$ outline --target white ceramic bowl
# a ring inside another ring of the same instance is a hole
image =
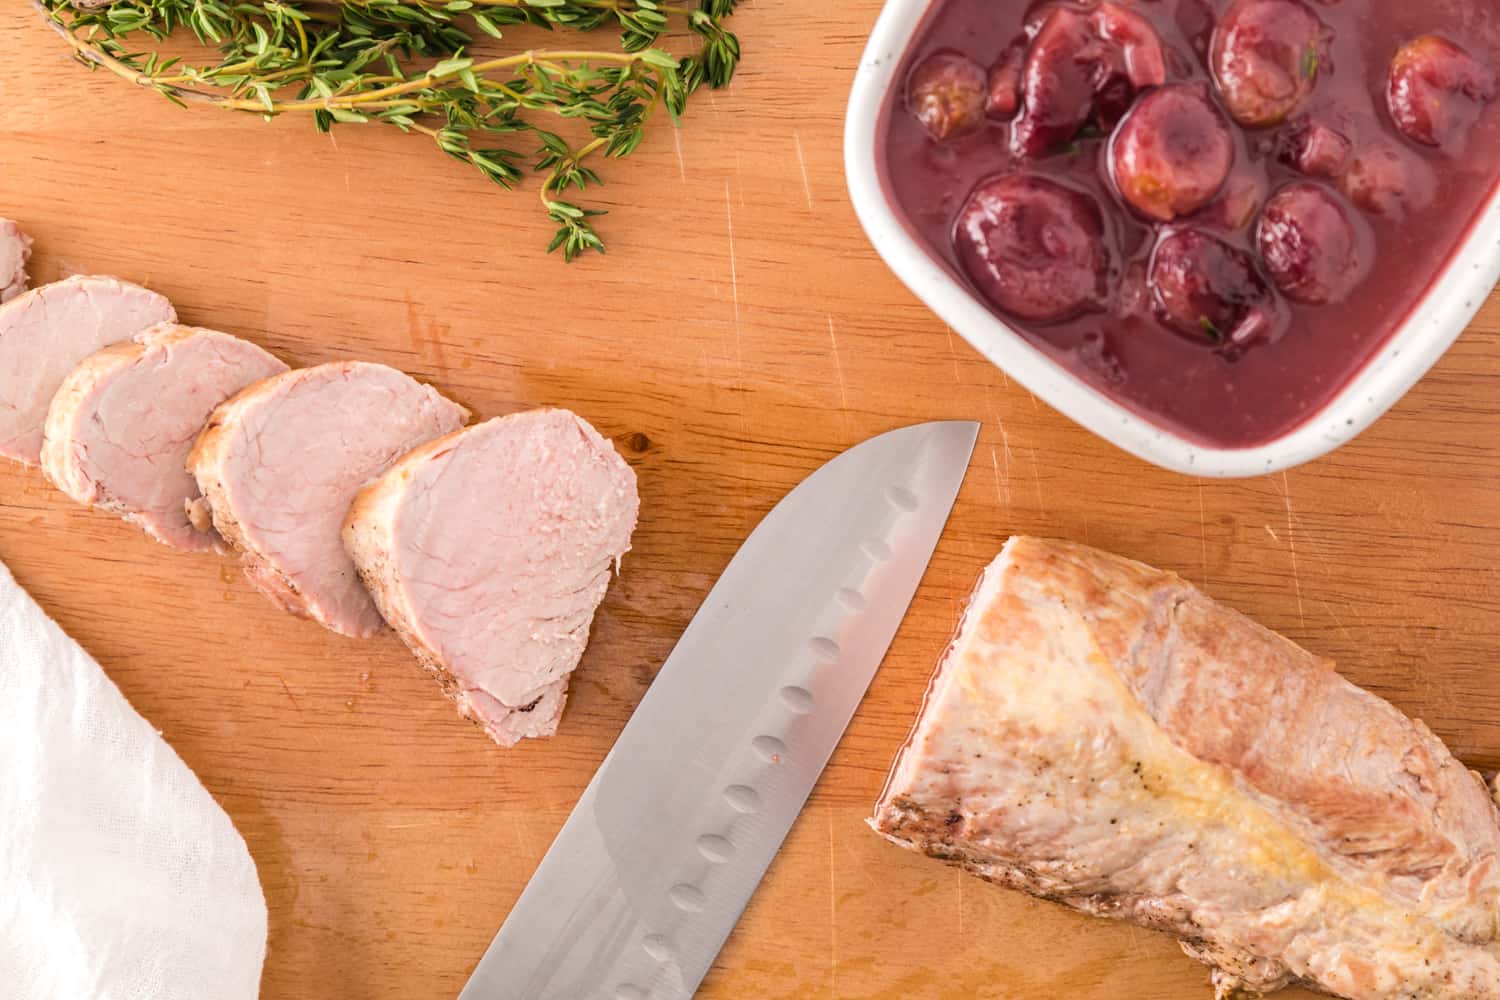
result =
[[[1301,426],[1265,445],[1235,450],[1209,448],[1157,426],[1110,399],[1032,346],[923,249],[902,224],[883,188],[879,173],[878,128],[885,100],[904,55],[933,0],[888,0],[869,41],[853,86],[846,118],[845,157],[847,180],[857,215],[876,249],[899,278],[940,317],[978,351],[1056,409],[1117,446],[1164,468],[1205,477],[1245,477],[1273,472],[1310,461],[1351,440],[1391,407],[1426,373],[1465,328],[1500,278],[1500,187],[1492,194],[1459,250],[1416,309],[1359,374],[1333,400]]]

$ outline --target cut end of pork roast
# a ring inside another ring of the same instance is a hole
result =
[[[1084,911],[1172,933],[1190,956],[1212,966],[1220,996],[1255,995],[1298,983],[1350,1000],[1493,1000],[1500,997],[1500,814],[1481,777],[1464,768],[1425,726],[1339,676],[1330,664],[1206,597],[1172,574],[1077,545],[1017,537],[987,570],[929,691],[911,740],[900,754],[871,824],[898,845],[953,863],[985,879]]]
[[[0,304],[26,292],[29,279],[26,268],[31,255],[32,239],[12,220],[0,218]]]
[[[635,475],[606,439],[578,415],[550,408],[493,419],[428,444],[404,458],[358,496],[344,528],[345,545],[385,617],[464,713],[502,746],[555,733],[562,711],[569,677],[584,651],[592,620],[636,526],[638,503]]]
[[[215,406],[250,384],[288,370],[286,365],[258,346],[224,333],[169,323],[153,327],[135,337],[92,354],[67,376],[48,410],[41,464],[48,478],[75,501],[116,513],[135,523],[161,543],[188,550],[218,548],[220,540],[209,525],[194,526],[188,512],[201,498],[196,482],[184,463]]]
[[[403,373],[383,365],[361,362],[337,362],[289,372],[252,385],[216,408],[189,455],[188,464],[209,507],[215,529],[242,554],[248,579],[261,591],[290,612],[310,618],[339,634],[365,638],[381,630],[382,620],[343,547],[339,531],[358,489],[416,446],[463,426],[468,411]]]
[[[106,276],[76,276],[23,293],[0,306],[0,456],[31,465],[39,464],[48,406],[67,375],[89,355],[106,346],[123,341],[158,323],[176,321],[175,311],[166,298],[147,289]]]

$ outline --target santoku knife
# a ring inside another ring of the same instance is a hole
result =
[[[604,761],[460,996],[460,1000],[684,1000],[692,996],[742,912],[829,759],[897,631],[951,511],[977,436],[977,423],[943,422],[909,427],[874,438],[835,458],[796,488],[763,520],[716,583]]]

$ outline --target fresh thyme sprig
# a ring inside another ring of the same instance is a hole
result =
[[[600,184],[599,175],[584,162],[590,157],[623,158],[639,147],[652,116],[663,107],[676,123],[697,88],[727,86],[740,60],[739,39],[724,26],[738,0],[33,0],[85,65],[108,70],[184,106],[197,103],[270,117],[307,112],[321,131],[358,123],[382,123],[429,137],[440,150],[508,189],[524,179],[528,155],[515,144],[524,133],[536,144],[530,169],[542,176],[539,199],[558,229],[547,251],[562,250],[565,259],[605,248],[591,220],[605,213],[563,199],[564,192]],[[613,25],[621,32],[618,49],[535,49],[486,59],[468,54],[478,31],[500,39],[507,27],[525,24],[552,30],[591,31]],[[218,61],[195,63],[137,47],[140,35],[161,43],[180,30],[217,49]],[[681,25],[699,38],[695,50],[679,58],[656,46],[663,36]],[[543,123],[549,118],[578,121],[589,137],[576,146]]]

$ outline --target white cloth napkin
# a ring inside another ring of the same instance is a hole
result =
[[[244,840],[193,773],[129,703],[96,663],[37,606],[0,563],[0,994],[9,1000],[254,1000],[258,995],[267,938],[267,914],[262,890]]]

